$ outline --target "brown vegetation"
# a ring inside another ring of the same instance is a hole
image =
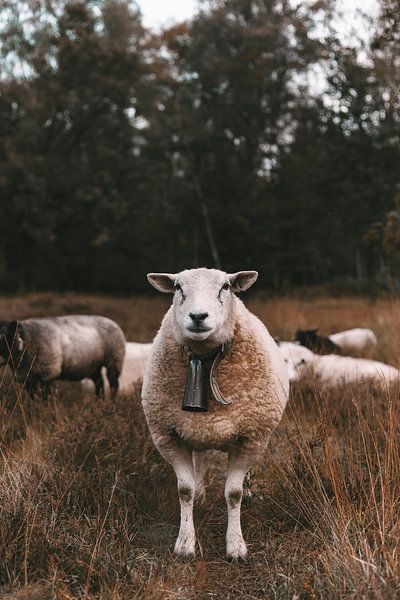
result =
[[[337,390],[321,389],[315,381],[295,386],[283,421],[253,478],[253,498],[243,506],[243,525],[250,552],[250,562],[236,567],[224,559],[225,510],[221,475],[224,459],[217,456],[217,467],[210,472],[207,503],[196,510],[195,519],[200,542],[196,559],[186,563],[176,560],[171,553],[178,526],[178,504],[173,472],[156,453],[147,433],[140,405],[140,385],[128,396],[120,396],[114,403],[80,395],[78,384],[61,385],[48,402],[29,400],[5,374],[1,384],[0,547],[0,597],[9,600],[84,599],[130,600],[136,598],[163,600],[214,598],[235,599],[398,598],[400,591],[400,560],[397,543],[400,533],[400,461],[398,445],[400,422],[397,388],[382,392],[365,385]],[[251,300],[251,308],[268,324],[273,334],[289,340],[297,326],[319,326],[324,334],[354,326],[371,326],[380,338],[375,357],[399,367],[400,312],[397,300],[325,299],[306,300]],[[130,340],[149,341],[154,334],[167,304],[167,299],[118,299],[90,296],[44,294],[0,299],[0,315],[5,318],[78,312],[101,313],[118,320]]]

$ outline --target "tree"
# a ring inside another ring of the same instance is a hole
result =
[[[95,287],[116,287],[126,282],[126,273],[118,270],[118,256],[112,256],[119,226],[124,219],[134,219],[135,207],[140,201],[141,176],[135,169],[139,160],[135,161],[135,112],[140,111],[137,89],[145,73],[138,54],[143,33],[137,14],[132,12],[125,3],[112,0],[103,4],[102,13],[98,16],[83,2],[66,2],[63,12],[58,15],[55,30],[47,39],[47,53],[39,65],[31,59],[37,73],[27,81],[4,84],[3,109],[5,127],[3,164],[4,168],[3,197],[10,200],[2,203],[1,233],[14,232],[3,248],[8,270],[16,273],[21,287],[43,286],[82,287],[89,284]]]

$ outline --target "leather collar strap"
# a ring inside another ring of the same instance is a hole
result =
[[[214,359],[211,367],[210,374],[210,384],[211,390],[215,399],[220,403],[224,405],[230,405],[232,402],[224,398],[219,387],[216,375],[218,366],[220,362],[226,355],[229,349],[229,344],[223,344],[220,350]]]

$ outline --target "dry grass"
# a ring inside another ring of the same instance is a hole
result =
[[[0,474],[0,598],[9,600],[84,599],[130,600],[136,598],[163,600],[220,598],[229,599],[398,598],[400,594],[400,561],[398,541],[400,533],[399,389],[378,391],[371,386],[322,390],[311,381],[293,388],[286,414],[265,455],[264,462],[255,471],[253,500],[243,508],[243,524],[251,555],[249,563],[235,567],[224,560],[224,535],[226,516],[219,474],[224,461],[218,458],[218,468],[210,474],[210,492],[206,505],[197,509],[195,516],[200,545],[197,559],[187,563],[176,560],[171,553],[178,526],[178,504],[173,473],[151,446],[141,411],[139,385],[131,397],[120,396],[115,403],[82,397],[76,385],[63,385],[48,402],[30,401],[4,376],[0,390],[1,409],[0,420],[1,457]],[[276,335],[289,339],[297,326],[319,325],[324,333],[357,325],[374,327],[380,341],[375,357],[399,366],[400,311],[397,300],[380,300],[374,303],[359,299],[324,300],[251,300],[250,305]],[[122,324],[130,340],[148,341],[153,337],[167,303],[162,299],[117,299],[71,295],[42,294],[0,300],[0,316],[5,318],[77,312],[105,313]]]

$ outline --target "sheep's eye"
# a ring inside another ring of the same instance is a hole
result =
[[[226,282],[222,287],[222,290],[228,290],[230,286],[230,284]]]
[[[182,289],[181,285],[178,283],[176,283],[174,287],[175,289],[175,291],[180,292],[181,302],[182,304],[185,299],[185,296]]]

